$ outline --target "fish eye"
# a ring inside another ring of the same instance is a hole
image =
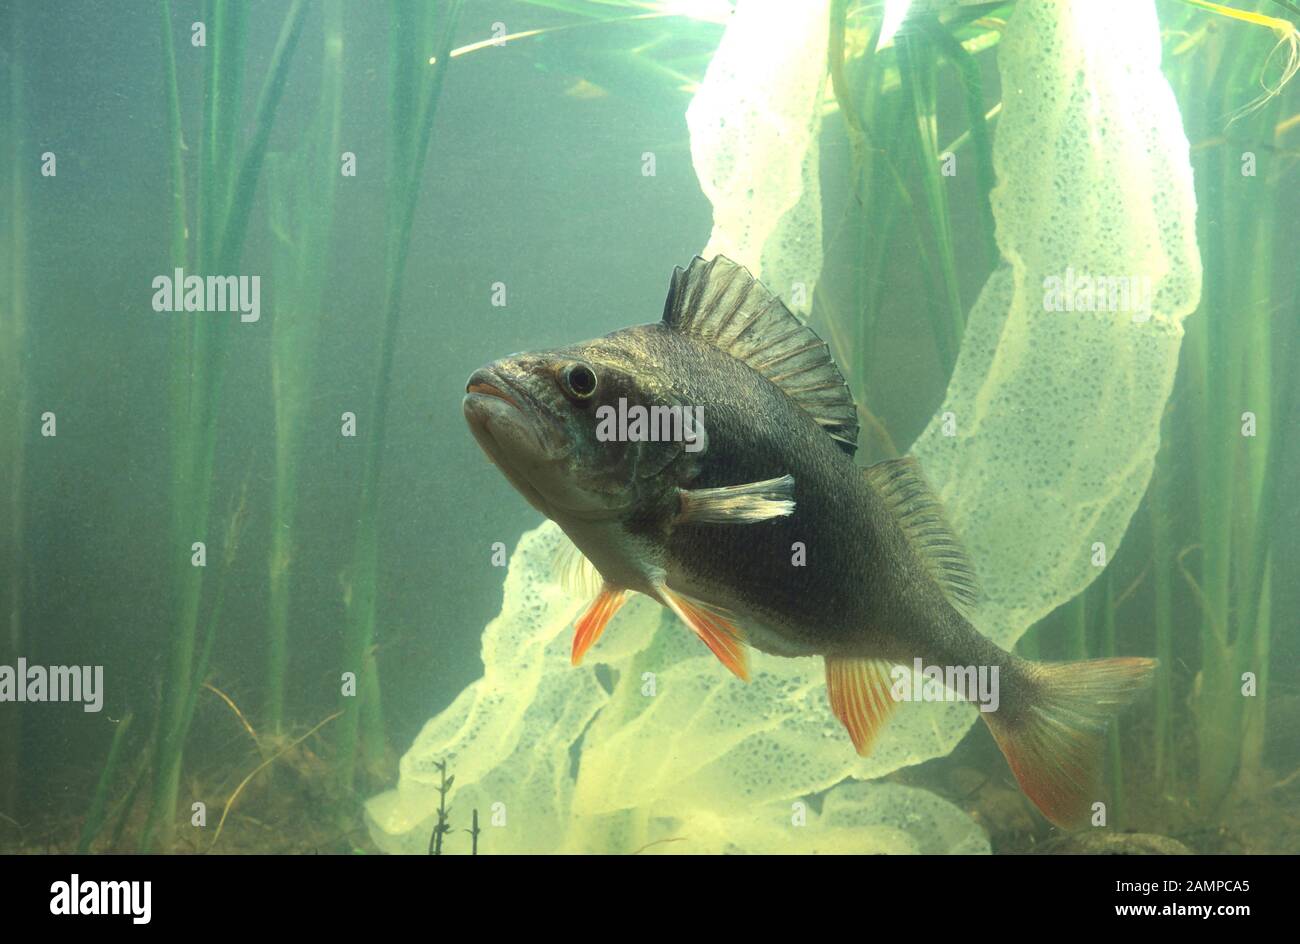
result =
[[[579,400],[588,400],[594,395],[598,382],[596,374],[591,367],[584,363],[578,362],[568,366],[562,371],[561,380],[566,393],[573,398]]]

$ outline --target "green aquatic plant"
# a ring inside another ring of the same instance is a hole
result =
[[[918,217],[928,220],[933,251],[921,255],[928,263],[925,285],[942,289],[933,293],[929,306],[931,311],[944,313],[933,318],[936,345],[945,374],[951,374],[964,331],[966,309],[961,297],[956,270],[956,255],[945,179],[940,168],[943,157],[938,140],[937,109],[939,53],[933,36],[948,36],[935,20],[929,20],[927,29],[901,34],[896,38],[895,47],[905,100],[904,109],[910,108],[912,120],[907,123],[915,156],[911,164],[919,170],[924,210]],[[982,109],[977,109],[979,125],[983,124]],[[951,46],[961,47],[949,37]]]
[[[449,777],[447,773],[447,764],[444,759],[436,764],[440,776],[438,788],[439,801],[436,821],[430,836],[429,847],[429,855],[441,855],[445,836],[451,829],[447,807],[447,795],[454,785],[454,775]]]
[[[393,0],[390,9],[389,86],[388,114],[389,124],[383,313],[379,360],[365,421],[369,422],[365,453],[342,658],[344,671],[354,673],[357,683],[355,698],[345,692],[341,699],[342,714],[337,735],[336,771],[340,786],[349,793],[355,781],[358,746],[364,751],[366,765],[374,770],[382,761],[385,745],[378,673],[373,651],[379,560],[379,495],[393,363],[401,311],[401,297],[411,237],[436,110],[450,59],[450,52],[463,4],[454,0],[444,7],[410,0]],[[424,44],[436,41],[436,47],[431,54]]]
[[[105,825],[109,794],[115,783],[128,733],[134,716],[129,711],[115,726],[107,757],[96,787],[76,849],[77,853],[86,853]]]
[[[1277,44],[1264,61],[1264,69],[1276,58],[1281,58],[1281,67],[1278,76],[1271,83],[1261,77],[1262,93],[1238,108],[1232,115],[1233,121],[1246,116],[1263,107],[1282,92],[1283,88],[1300,72],[1300,29],[1291,21],[1259,11],[1244,10],[1207,0],[1180,0],[1190,5],[1226,18],[1268,29],[1275,35]],[[1300,8],[1288,0],[1272,0],[1273,4],[1286,10],[1300,17]]]
[[[851,149],[850,182],[854,196],[829,230],[827,256],[837,262],[817,286],[813,319],[826,328],[856,391],[869,391],[872,383],[874,338],[887,272],[902,252],[917,259],[927,300],[923,308],[940,372],[926,382],[938,394],[951,373],[963,333],[970,291],[958,275],[956,259],[970,253],[958,245],[945,166],[958,156],[973,163],[976,181],[977,239],[983,278],[998,260],[989,197],[993,185],[991,124],[1001,106],[986,103],[979,56],[997,49],[1001,23],[1011,5],[982,8],[980,18],[965,10],[914,15],[907,30],[881,46],[879,8],[837,0],[831,7],[829,70],[836,103]],[[946,146],[940,142],[937,115],[940,98],[955,89],[966,118],[966,129]],[[874,416],[866,417],[867,455],[896,455],[894,435]]]
[[[1293,370],[1274,371],[1273,356],[1294,332],[1295,314],[1273,296],[1284,266],[1292,264],[1286,245],[1275,238],[1280,222],[1276,203],[1264,194],[1265,181],[1279,182],[1283,167],[1265,159],[1275,150],[1276,130],[1286,116],[1287,96],[1272,94],[1250,99],[1270,55],[1266,34],[1245,27],[1223,30],[1213,42],[1197,28],[1204,14],[1185,20],[1183,34],[1191,37],[1173,66],[1188,113],[1201,206],[1200,237],[1206,260],[1203,313],[1189,333],[1189,356],[1183,384],[1184,408],[1172,424],[1170,457],[1193,456],[1195,523],[1161,536],[1161,558],[1174,561],[1199,617],[1199,638],[1178,641],[1200,657],[1190,693],[1196,745],[1196,787],[1200,816],[1213,817],[1233,793],[1256,797],[1264,786],[1263,752],[1270,684],[1272,564],[1279,433],[1294,406],[1294,392],[1286,387]],[[1275,18],[1196,1],[1192,6],[1294,35],[1295,25]],[[1168,752],[1168,731],[1158,731],[1158,752]],[[1173,764],[1163,764],[1162,776],[1176,776]],[[1257,177],[1252,164],[1257,157],[1264,166]]]
[[[182,114],[170,0],[159,0],[163,48],[163,83],[172,203],[170,259],[172,266],[206,274],[236,271],[275,115],[308,8],[305,0],[295,0],[286,15],[257,99],[251,136],[244,148],[239,147],[245,66],[246,7],[230,0],[213,0],[204,8],[209,47],[204,62],[204,112],[194,184],[193,226],[186,191]],[[206,568],[191,565],[189,548],[208,535],[217,427],[229,326],[206,318],[176,319],[173,324],[171,394],[171,532],[173,551],[173,623],[153,752],[152,800],[140,844],[144,849],[169,848],[172,842],[182,760],[201,674],[217,623],[211,614],[203,646],[198,646]]]
[[[1150,532],[1153,630],[1160,665],[1155,684],[1154,762],[1157,791],[1172,795],[1180,770],[1175,734],[1186,719],[1193,723],[1197,748],[1195,779],[1203,817],[1211,816],[1233,787],[1259,790],[1267,725],[1272,588],[1270,503],[1277,501],[1275,430],[1295,396],[1280,388],[1270,361],[1294,315],[1273,299],[1282,252],[1276,206],[1247,196],[1252,181],[1242,179],[1241,151],[1272,152],[1289,111],[1284,91],[1296,70],[1296,25],[1269,12],[1300,13],[1291,3],[1261,2],[1254,11],[1191,0],[1165,4],[1167,58],[1194,143],[1201,243],[1205,259],[1205,293],[1199,316],[1191,320],[1174,413],[1161,436],[1173,443],[1162,450],[1140,530]],[[959,63],[958,47],[972,59],[995,42],[977,34],[997,35],[1014,5],[980,8],[976,14],[914,17],[896,55],[876,47],[876,33],[855,60],[840,61],[848,42],[835,43],[837,20],[840,37],[871,22],[868,8],[841,2],[833,13],[831,75],[854,155],[855,201],[832,232],[842,243],[831,251],[850,260],[819,283],[816,300],[835,348],[845,353],[855,388],[869,390],[874,367],[872,336],[891,264],[907,236],[928,280],[946,283],[924,308],[942,373],[951,339],[951,271],[942,263],[951,246],[950,211],[915,174],[932,174],[938,163],[931,134],[933,49],[957,68],[969,127],[945,150],[956,153],[976,135],[984,135],[1002,106],[978,99],[975,69]],[[1115,613],[1106,596],[1079,597],[1045,627],[1064,636],[1064,655],[1072,658],[1102,655],[1113,645]],[[864,426],[876,453],[894,451],[889,419],[873,417]],[[1180,715],[1179,676],[1189,664],[1200,668],[1192,680],[1193,719]],[[1185,596],[1199,613],[1200,632],[1189,637],[1177,620]],[[1112,794],[1123,817],[1123,768],[1111,758]],[[1248,439],[1236,434],[1247,410],[1258,415],[1259,429]],[[1026,655],[1036,653],[1043,634],[1035,631],[1021,646]],[[1243,697],[1243,676],[1249,671],[1258,687],[1256,697]],[[1190,455],[1195,473],[1189,479],[1173,469]],[[1195,488],[1196,503],[1181,502],[1174,489]],[[1118,751],[1118,734],[1111,734],[1112,755]],[[937,237],[939,253],[924,248]]]
[[[1172,785],[1176,772],[1175,700],[1173,675],[1175,671],[1174,562],[1172,486],[1169,468],[1169,424],[1167,416],[1162,428],[1162,450],[1158,453],[1156,468],[1148,495],[1149,527],[1151,534],[1151,558],[1153,577],[1153,620],[1157,666],[1154,681],[1155,695],[1153,741],[1154,782],[1158,789],[1166,790]]]
[[[28,153],[24,101],[25,79],[20,53],[22,49],[21,4],[6,4],[0,11],[0,32],[5,38],[0,69],[5,88],[0,97],[0,213],[0,415],[6,419],[0,426],[0,506],[4,523],[0,538],[0,651],[0,664],[13,665],[23,650],[25,635],[23,618],[25,573],[26,507],[24,496],[27,463],[26,446],[31,430],[27,351],[27,178],[36,156]],[[0,713],[0,755],[7,759],[0,767],[0,812],[15,810],[22,764],[21,712],[11,708]]]
[[[324,727],[340,716],[338,711],[323,719],[303,734],[283,746],[277,751],[264,759],[240,781],[225,803],[215,831],[206,851],[210,853],[215,848],[221,837],[227,819],[243,791],[256,776],[277,760],[287,755]]]
[[[443,855],[444,838],[453,831],[446,799],[454,787],[455,776],[447,774],[447,762],[443,760],[436,763],[435,767],[439,773],[438,796],[438,807],[435,822],[429,838],[428,855]],[[482,831],[479,826],[478,809],[474,808],[471,815],[471,828],[463,830],[471,837],[471,855],[477,855],[479,840]]]
[[[272,155],[268,169],[268,225],[274,239],[270,262],[276,287],[276,315],[272,325],[271,371],[275,424],[275,464],[268,577],[269,603],[265,714],[267,727],[274,734],[282,733],[285,725],[286,675],[290,657],[289,632],[293,563],[299,542],[298,501],[299,463],[307,422],[315,355],[330,264],[335,200],[339,179],[344,37],[341,0],[330,0],[324,6],[324,31],[321,58],[321,91],[314,119],[294,153]]]

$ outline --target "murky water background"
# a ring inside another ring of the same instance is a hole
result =
[[[72,705],[0,704],[0,849],[74,848],[99,794],[104,822],[90,847],[137,849],[149,813],[181,602],[176,570],[192,553],[174,530],[178,323],[205,319],[226,344],[219,354],[207,524],[195,527],[209,554],[197,602],[197,640],[213,634],[179,768],[180,813],[197,797],[218,812],[246,774],[272,755],[281,757],[241,795],[226,829],[230,851],[371,848],[356,804],[393,782],[398,758],[424,724],[479,675],[481,630],[501,607],[503,571],[491,557],[541,521],[482,456],[465,428],[459,402],[470,370],[509,351],[552,346],[658,318],[669,273],[705,245],[712,216],[694,174],[684,111],[722,31],[718,23],[675,18],[595,24],[555,3],[466,3],[451,45],[458,47],[507,31],[562,29],[458,55],[446,70],[419,184],[393,349],[378,501],[374,630],[367,642],[383,714],[367,713],[355,769],[341,776],[337,720],[294,742],[337,710],[354,594],[366,452],[384,335],[392,200],[390,14],[386,5],[309,4],[286,75],[236,272],[262,276],[261,320],[243,325],[236,314],[155,312],[153,279],[174,270],[162,5],[22,4],[1,13],[5,67],[3,248],[6,286],[0,293],[0,452],[9,471],[0,504],[7,638],[0,663],[103,665],[103,711]],[[1157,472],[1159,508],[1144,501],[1105,582],[1043,622],[1029,637],[1044,658],[1100,654],[1109,611],[1124,652],[1155,654],[1166,625],[1167,727],[1157,732],[1151,702],[1124,722],[1125,825],[1206,851],[1296,851],[1296,698],[1298,530],[1295,423],[1299,312],[1293,246],[1300,233],[1300,93],[1293,84],[1257,114],[1228,126],[1226,113],[1254,97],[1271,33],[1162,1],[1168,73],[1192,143],[1207,277],[1201,310],[1192,316]],[[908,214],[925,214],[916,152],[881,139],[913,200],[889,214],[863,211],[849,182],[853,156],[841,113],[831,113],[821,137],[826,266],[812,315],[879,427],[863,458],[878,459],[913,442],[942,400],[947,380],[917,253]],[[256,137],[257,99],[293,2],[248,4],[242,23],[219,32],[233,5],[175,1],[170,7],[191,242],[199,237],[207,78],[224,39],[242,42],[242,80],[221,146],[239,157]],[[291,358],[306,367],[297,449],[283,720],[268,725],[268,590],[278,471],[273,329],[289,301],[286,258],[320,294],[311,341]],[[1046,836],[981,728],[951,756],[902,776],[971,809],[998,851],[1024,848]],[[289,221],[289,188],[306,183],[306,206],[328,185],[308,161],[330,84],[329,37],[340,39],[338,143],[355,157],[356,176],[331,175],[336,210],[317,257]],[[1206,613],[1227,613],[1226,640],[1248,631],[1259,640],[1234,668],[1262,676],[1267,709],[1250,722],[1219,716],[1205,698]],[[1271,477],[1259,465],[1206,467],[1199,409],[1229,371],[1241,400],[1221,405],[1229,418],[1251,410],[1269,422]],[[977,180],[959,174],[948,194],[955,285],[967,307],[987,276]],[[424,71],[452,4],[397,3]],[[968,127],[954,71],[938,68],[937,123],[944,144]],[[1212,783],[1197,754],[1244,737],[1259,747]],[[1206,541],[1252,551],[1227,558],[1222,610],[1203,569]],[[880,4],[850,4],[849,45],[865,46]],[[987,108],[1000,100],[992,51],[976,54]],[[875,238],[894,246],[864,285],[862,259]],[[167,848],[206,848],[179,816]],[[117,728],[132,718],[109,779],[97,786]],[[869,337],[855,334],[858,305],[874,310]],[[207,47],[191,45],[193,22],[210,25]],[[1257,176],[1238,173],[1246,151],[1258,156]],[[989,5],[989,31],[1011,9]],[[56,417],[57,436],[41,435],[45,413]],[[1259,561],[1271,567],[1261,607]],[[1210,504],[1234,501],[1222,518]]]

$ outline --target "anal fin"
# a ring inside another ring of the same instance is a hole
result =
[[[825,658],[828,693],[832,711],[846,728],[858,754],[864,756],[869,755],[876,738],[897,704],[891,694],[890,664],[884,660],[829,656]]]
[[[627,594],[627,590],[605,585],[576,624],[571,657],[571,663],[576,666],[580,664],[585,653],[600,637],[609,621],[625,602]]]
[[[701,604],[671,590],[664,584],[658,588],[662,600],[710,649],[728,670],[744,681],[749,681],[748,656],[743,632],[729,620]]]

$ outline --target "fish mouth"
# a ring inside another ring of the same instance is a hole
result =
[[[489,459],[532,506],[549,515],[546,498],[531,480],[541,466],[554,460],[555,446],[554,437],[546,435],[554,424],[540,421],[550,419],[529,393],[511,384],[491,368],[485,367],[474,372],[467,382],[462,408],[472,434]]]
[[[495,425],[501,435],[514,436],[525,435],[535,441],[538,452],[552,458],[558,457],[566,440],[563,424],[527,386],[513,381],[498,368],[491,365],[477,369],[468,379],[462,406],[467,420],[478,435],[488,431],[484,428]]]
[[[487,369],[480,369],[471,376],[466,387],[466,397],[473,396],[493,397],[504,401],[522,412],[522,408],[519,402],[504,389],[504,382]]]

